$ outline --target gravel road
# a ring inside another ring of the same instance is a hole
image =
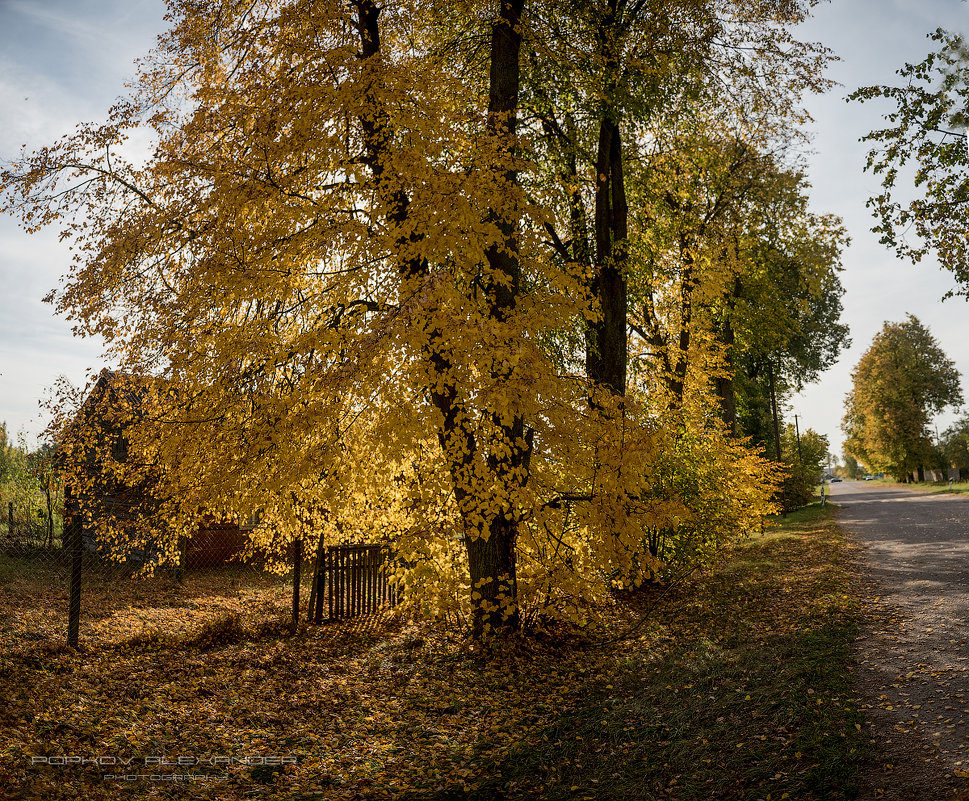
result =
[[[881,752],[863,777],[861,798],[930,801],[937,799],[969,799],[969,533],[969,497],[922,493],[858,481],[832,485],[832,501],[840,506],[838,520],[856,545],[859,570],[865,590],[865,617],[856,648],[856,691]]]

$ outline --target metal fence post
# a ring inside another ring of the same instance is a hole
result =
[[[292,625],[294,632],[298,627],[299,622],[300,598],[301,569],[303,557],[303,545],[302,538],[300,537],[295,540],[294,547],[294,566],[293,589],[292,614]]]
[[[69,590],[68,629],[68,645],[76,648],[78,644],[81,592],[83,545],[83,534],[80,516],[68,489],[65,487],[65,511],[69,521],[66,526],[66,539],[70,543],[71,555],[71,566]]]

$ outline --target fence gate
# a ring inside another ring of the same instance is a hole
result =
[[[385,546],[377,545],[328,546],[320,555],[320,560],[315,578],[315,609],[311,610],[313,619],[317,623],[322,623],[325,613],[330,621],[370,614],[385,605],[396,605],[396,593],[388,580],[389,551]]]

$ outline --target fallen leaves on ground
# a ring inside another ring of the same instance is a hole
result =
[[[143,592],[135,604],[119,586],[103,587],[101,598],[89,597],[80,653],[62,646],[54,615],[34,640],[22,635],[41,618],[27,586],[3,585],[0,601],[14,622],[4,628],[0,669],[0,787],[15,788],[24,799],[206,798],[347,799],[570,798],[574,797],[745,798],[754,786],[767,799],[822,786],[836,757],[850,774],[864,736],[848,690],[845,660],[852,606],[838,560],[843,544],[832,525],[823,522],[795,534],[777,533],[742,543],[719,567],[667,594],[637,638],[603,645],[603,641],[635,624],[662,592],[618,599],[609,625],[596,632],[560,632],[517,641],[491,652],[444,628],[390,613],[358,622],[286,629],[288,590],[277,581],[225,582],[213,574]],[[89,761],[84,765],[33,764],[78,756]]]

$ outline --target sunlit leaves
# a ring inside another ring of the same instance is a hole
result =
[[[173,3],[170,29],[132,94],[103,127],[89,127],[25,158],[2,174],[7,209],[19,211],[29,227],[58,223],[77,246],[77,262],[55,301],[83,332],[103,335],[128,390],[109,394],[59,429],[66,449],[78,438],[73,463],[104,541],[121,553],[135,535],[170,561],[202,516],[254,522],[251,547],[281,560],[292,542],[379,541],[395,545],[395,578],[411,607],[433,617],[469,616],[495,628],[524,614],[583,622],[619,588],[663,580],[712,558],[730,537],[753,529],[768,511],[775,476],[756,451],[722,433],[710,400],[711,380],[725,369],[714,315],[739,274],[752,277],[758,309],[777,283],[752,275],[797,263],[797,301],[820,297],[841,239],[837,222],[807,215],[801,177],[763,154],[788,142],[801,90],[821,87],[822,50],[793,41],[787,26],[803,16],[797,2],[638,3],[627,14],[568,3],[518,4],[339,3],[324,1]],[[584,327],[604,313],[593,285],[605,264],[629,283],[641,336],[632,340],[634,387],[613,397],[579,368]],[[606,123],[623,133],[611,170],[624,160],[635,210],[631,228],[615,225],[594,259],[580,244],[596,189],[596,132]],[[96,512],[99,483],[111,481],[145,498],[126,525]],[[127,132],[140,127],[154,142],[150,157],[125,160],[117,149]],[[773,332],[789,343],[802,317],[787,307],[772,315]],[[107,441],[121,434],[126,458],[114,458]],[[751,311],[745,333],[769,328]],[[781,249],[785,259],[767,259],[757,247]]]

